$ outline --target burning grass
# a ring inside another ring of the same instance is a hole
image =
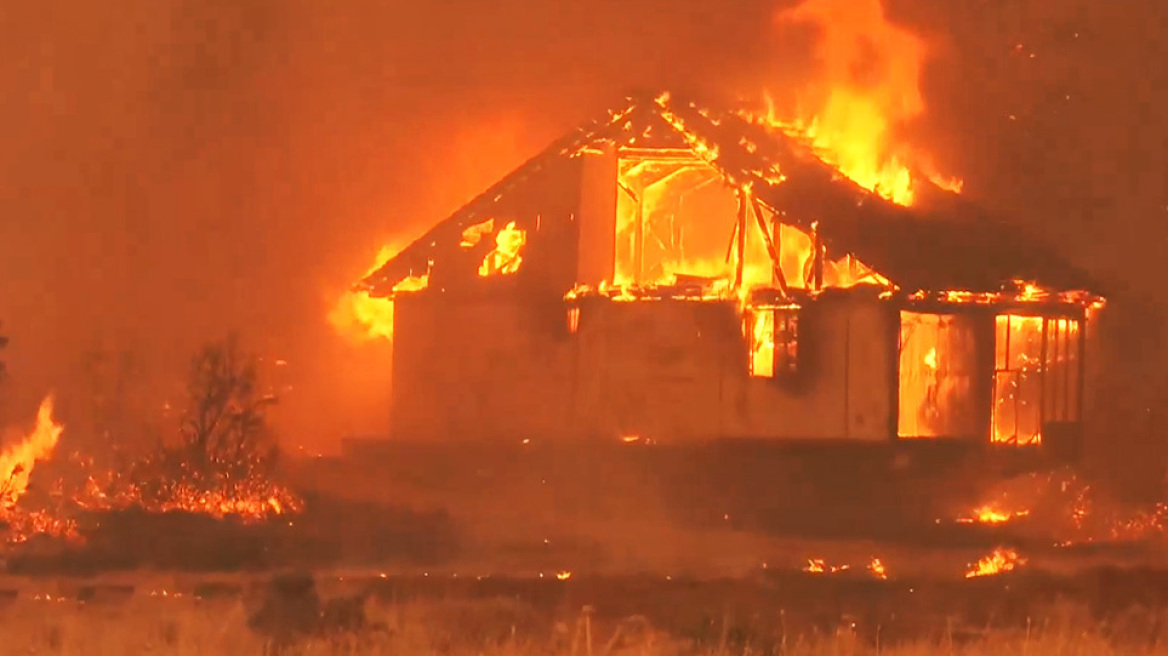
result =
[[[194,357],[188,383],[189,403],[176,430],[178,440],[160,441],[153,450],[116,464],[98,467],[93,459],[75,451],[63,458],[54,457],[66,428],[54,416],[51,396],[41,404],[33,430],[0,451],[0,534],[9,545],[26,543],[38,535],[74,543],[84,543],[87,518],[134,509],[150,514],[179,513],[202,515],[218,519],[234,516],[246,523],[299,512],[303,505],[299,497],[275,479],[276,447],[266,423],[266,409],[275,403],[275,395],[260,392],[255,359],[242,354],[233,338],[207,346]],[[34,470],[40,486],[32,485]]]

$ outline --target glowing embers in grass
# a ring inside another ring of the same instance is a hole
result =
[[[850,570],[850,565],[827,565],[824,559],[809,559],[806,565],[801,569],[806,572],[816,574],[832,574]]]
[[[526,243],[526,231],[516,227],[516,222],[510,222],[496,234],[496,245],[494,249],[487,253],[478,269],[478,275],[484,277],[496,275],[506,275],[518,272],[523,260],[521,252]]]
[[[973,388],[976,369],[976,352],[973,320],[959,315],[943,315],[902,311],[900,315],[898,436],[902,438],[962,437],[977,435],[979,413]]]
[[[996,575],[1014,570],[1028,562],[1025,558],[1020,557],[1014,549],[998,547],[990,554],[982,558],[976,563],[971,565],[965,575],[966,578],[972,578]]]
[[[1030,510],[1012,510],[993,504],[984,504],[972,510],[968,515],[957,518],[958,523],[975,524],[973,523],[994,525],[1006,523],[1030,515]]]
[[[824,559],[818,558],[807,559],[807,564],[802,567],[802,571],[811,574],[841,574],[852,570],[851,566],[847,564],[836,565],[828,564]],[[879,580],[887,580],[889,576],[888,570],[880,558],[873,557],[862,571]]]

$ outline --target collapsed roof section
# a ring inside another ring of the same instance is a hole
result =
[[[992,293],[1016,288],[1020,280],[1051,291],[1085,291],[1093,287],[1087,276],[1016,226],[988,216],[957,195],[924,181],[915,181],[923,190],[913,208],[897,205],[855,183],[816,155],[810,145],[791,135],[754,121],[746,114],[711,109],[665,95],[627,97],[625,105],[565,135],[444,220],[359,283],[358,287],[377,297],[391,296],[398,282],[427,274],[437,254],[457,247],[467,229],[497,216],[540,216],[531,206],[553,201],[545,186],[559,164],[602,146],[643,149],[687,149],[712,166],[731,185],[745,191],[785,223],[810,233],[814,228],[830,260],[849,255],[861,260],[905,292],[938,293],[952,291]]]

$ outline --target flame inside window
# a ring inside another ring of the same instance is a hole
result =
[[[666,151],[642,151],[626,153],[619,160],[614,265],[614,282],[618,285],[671,285],[678,275],[725,280],[735,280],[737,259],[742,258],[742,281],[745,288],[777,285],[775,267],[770,255],[768,242],[775,248],[784,280],[792,288],[812,288],[814,244],[810,235],[797,227],[775,221],[774,211],[760,203],[748,202],[749,207],[742,214],[738,195],[717,170],[693,155]],[[888,286],[888,280],[851,256],[847,255],[823,263],[823,286],[828,287],[848,287],[864,283]],[[738,253],[740,219],[744,219],[742,253]]]
[[[1079,321],[1075,319],[1011,315],[1000,315],[995,318],[995,357],[993,427],[991,439],[994,443],[1024,445],[1041,445],[1044,425],[1051,422],[1074,422],[1079,420]]]
[[[979,413],[973,392],[973,382],[975,378],[976,352],[972,320],[960,316],[909,312],[901,312],[899,386],[898,435],[903,438],[968,437],[977,434]]]
[[[750,376],[770,378],[774,376],[775,352],[774,330],[775,326],[775,311],[767,309],[763,309],[748,313],[746,321],[748,325],[751,351],[750,368]]]
[[[479,276],[486,277],[496,275],[504,275],[513,274],[518,271],[523,260],[521,253],[526,243],[526,231],[516,227],[516,223],[512,220],[496,234],[496,247],[486,255],[478,271]]]
[[[750,376],[762,378],[789,377],[797,373],[798,334],[797,333],[798,321],[797,308],[756,308],[746,313],[744,327],[750,347]]]

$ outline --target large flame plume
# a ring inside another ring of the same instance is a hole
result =
[[[48,395],[42,402],[38,410],[35,426],[31,432],[20,441],[5,448],[0,454],[0,507],[12,507],[27,491],[31,474],[36,462],[51,458],[64,428],[53,419],[53,397]]]
[[[822,157],[859,185],[899,204],[911,205],[914,200],[913,169],[944,188],[959,192],[962,182],[946,178],[933,171],[927,154],[910,150],[898,138],[898,130],[923,114],[925,106],[920,89],[920,74],[929,52],[925,41],[888,21],[881,0],[810,0],[794,8],[777,12],[775,19],[778,24],[811,23],[821,29],[817,54],[823,68],[822,77],[799,96],[802,109],[793,120],[778,117],[772,104],[767,115],[772,124],[806,137]]]

